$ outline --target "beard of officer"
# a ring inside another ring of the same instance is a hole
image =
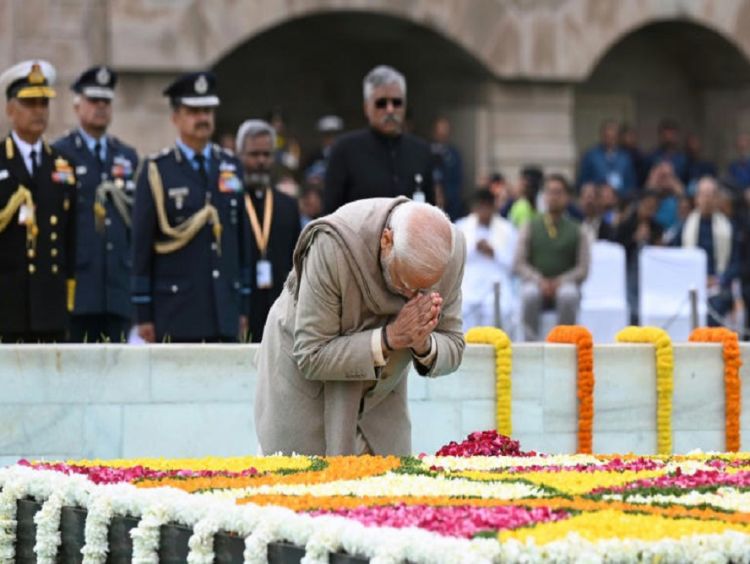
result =
[[[183,105],[179,105],[173,109],[172,117],[172,121],[176,128],[183,143],[192,149],[197,152],[201,152],[209,142],[214,132],[215,115],[213,107],[191,107]]]
[[[270,174],[273,156],[273,141],[271,135],[265,132],[246,135],[239,150],[240,150],[240,159],[243,165],[245,186],[250,190],[260,190],[270,186],[271,182]]]

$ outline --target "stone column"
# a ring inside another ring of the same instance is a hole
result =
[[[574,99],[573,86],[568,84],[514,83],[496,81],[488,86],[486,117],[486,122],[478,125],[477,132],[478,140],[477,147],[487,147],[484,165],[487,173],[499,170],[513,182],[524,164],[540,164],[546,173],[561,172],[573,179],[575,168],[575,149],[573,119]]]

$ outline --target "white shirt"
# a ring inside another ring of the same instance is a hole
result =
[[[11,134],[18,149],[31,176],[33,174],[33,170],[31,156],[31,152],[33,149],[36,153],[37,170],[41,164],[43,146],[41,137],[36,143],[32,145],[24,141],[12,130]]]

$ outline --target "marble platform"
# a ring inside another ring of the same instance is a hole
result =
[[[103,345],[0,346],[0,465],[22,457],[49,458],[73,457],[98,458],[149,456],[168,457],[253,454],[257,447],[252,413],[255,382],[255,345],[166,345],[144,346]],[[575,349],[569,345],[519,344],[513,348],[513,434],[525,448],[548,452],[574,452],[576,444],[577,407]],[[654,453],[656,447],[654,354],[651,345],[596,345],[595,350],[595,397],[594,450],[603,453],[625,452]],[[459,440],[471,431],[495,428],[494,350],[488,346],[468,346],[459,372],[433,380],[410,373],[409,391],[414,452],[432,452],[450,440]],[[673,439],[675,452],[724,449],[724,394],[721,346],[712,344],[675,344],[675,377]],[[750,383],[750,345],[742,345],[742,381]],[[742,413],[742,449],[750,449],[750,415]],[[743,405],[750,406],[750,385],[743,386]]]

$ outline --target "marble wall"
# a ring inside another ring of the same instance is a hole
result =
[[[203,346],[158,345],[149,347],[109,345],[95,346],[2,346],[0,355],[0,464],[11,463],[22,457],[54,459],[71,457],[100,458],[148,456],[174,457],[255,453],[257,446],[252,413],[255,381],[254,357],[256,346],[207,345]],[[575,452],[577,416],[575,350],[571,345],[515,344],[513,364],[513,434],[525,448],[546,452]],[[650,345],[596,345],[595,350],[595,393],[594,450],[603,453],[629,452],[652,453],[656,447],[655,411],[656,403],[653,349]],[[494,352],[490,346],[468,346],[461,369],[453,375],[432,380],[410,373],[409,391],[414,452],[432,452],[450,440],[459,440],[472,431],[495,428]],[[675,349],[675,380],[673,434],[675,452],[724,449],[724,400],[721,349],[719,345],[676,344]],[[743,449],[750,449],[750,416],[742,415]],[[750,376],[750,345],[742,345],[744,380]],[[743,405],[750,405],[750,385],[743,388]]]

